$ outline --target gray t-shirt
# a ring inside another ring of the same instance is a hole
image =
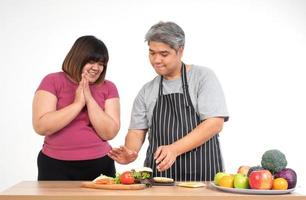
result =
[[[223,117],[227,122],[228,118],[228,114],[226,105],[225,98],[222,88],[214,72],[210,68],[192,65],[190,69],[187,73],[187,79],[189,88],[189,92],[193,106],[200,117],[201,121],[213,117]],[[158,96],[160,79],[162,77],[158,76],[152,80],[144,85],[135,98],[131,115],[131,119],[129,129],[148,129],[151,125],[153,110],[155,106]],[[181,77],[173,80],[169,80],[163,79],[163,94],[178,93],[183,93]]]

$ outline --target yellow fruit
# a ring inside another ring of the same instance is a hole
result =
[[[230,175],[224,172],[219,172],[217,173],[216,174],[214,178],[214,183],[217,185],[219,185],[220,178],[221,179],[223,176]]]
[[[272,189],[275,190],[287,190],[288,188],[288,183],[286,179],[282,178],[277,178],[273,180],[273,182]]]
[[[227,176],[224,176],[220,179],[219,184],[220,186],[224,187],[233,188],[234,186],[234,175],[225,175]]]

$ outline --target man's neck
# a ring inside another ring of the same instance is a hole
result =
[[[181,75],[181,67],[179,67],[178,70],[177,70],[173,73],[162,77],[165,79],[168,80],[173,80],[179,78]],[[186,67],[186,72],[188,72],[190,70],[191,66],[192,65],[185,65]]]

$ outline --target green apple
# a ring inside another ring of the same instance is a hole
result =
[[[224,172],[219,172],[215,175],[214,180],[215,185],[219,185],[219,183],[220,179],[224,176],[227,176],[228,174]]]
[[[238,175],[237,173],[234,177],[234,188],[244,189],[248,189],[249,187],[249,181],[247,176],[243,174],[238,173]]]

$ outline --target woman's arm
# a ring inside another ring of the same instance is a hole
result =
[[[76,117],[84,106],[85,105],[85,101],[82,89],[80,87],[77,89],[75,99],[73,103],[59,110],[56,110],[57,101],[57,97],[51,93],[43,90],[40,90],[36,92],[34,97],[32,111],[32,121],[34,129],[38,134],[46,136],[46,135],[50,135],[65,127],[68,124]]]
[[[93,97],[89,97],[86,101],[87,108],[90,121],[97,133],[102,139],[106,140],[110,140],[114,138],[116,136],[119,131],[120,127],[120,107],[119,98],[115,98],[107,99],[105,102],[105,109],[103,110],[98,104]]]

